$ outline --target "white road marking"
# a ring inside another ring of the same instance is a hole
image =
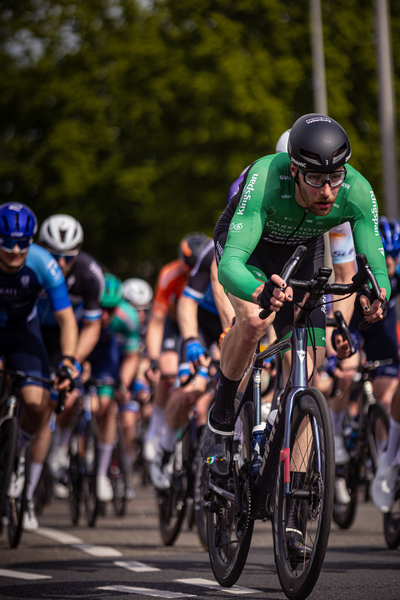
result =
[[[114,561],[114,565],[125,568],[132,571],[140,573],[141,572],[145,572],[160,571],[160,569],[159,568],[151,567],[143,563],[135,561]]]
[[[10,569],[0,569],[0,576],[28,580],[32,580],[45,579],[52,578],[51,576],[45,575],[35,574],[26,572],[9,570]]]
[[[131,594],[136,594],[147,595],[164,598],[168,598],[175,599],[180,598],[197,597],[194,595],[174,592],[162,590],[151,589],[139,587],[134,587],[122,585],[116,585],[112,586],[106,586],[97,588],[97,589],[107,591],[117,591],[126,593]]]
[[[65,545],[69,545],[90,555],[98,557],[113,557],[122,556],[122,553],[111,547],[86,544],[83,540],[73,535],[54,529],[43,527],[39,527],[36,533]]]
[[[262,591],[249,588],[247,588],[235,585],[230,588],[223,587],[219,585],[216,581],[208,580],[200,578],[194,578],[190,579],[178,579],[174,581],[176,582],[194,585],[214,589],[225,592],[238,595],[243,594],[258,593]]]

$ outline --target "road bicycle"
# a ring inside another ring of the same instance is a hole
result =
[[[196,523],[199,539],[202,546],[207,550],[207,538],[206,517],[202,501],[205,492],[207,483],[205,469],[200,452],[202,435],[205,427],[197,427],[197,415],[195,405],[187,422],[179,433],[172,459],[172,469],[171,486],[166,490],[158,490],[159,522],[161,537],[164,544],[168,546],[174,544],[181,530],[185,515],[188,517],[188,524],[190,529]],[[214,392],[215,386],[215,377],[206,385],[206,392]],[[192,381],[197,372],[194,372],[180,387],[185,387]],[[211,360],[210,367],[219,366],[219,361]]]
[[[370,375],[371,370],[384,365],[392,364],[392,359],[361,362],[352,385],[352,394],[355,394],[355,401],[357,405],[356,416],[351,418],[347,411],[343,422],[345,442],[350,457],[347,463],[336,467],[336,476],[344,478],[351,501],[347,504],[341,504],[335,500],[333,510],[333,518],[337,525],[343,529],[349,528],[354,522],[357,510],[358,496],[358,491],[361,485],[365,485],[364,500],[369,501],[369,489],[378,467],[379,457],[388,438],[390,419],[386,408],[376,399]]]
[[[2,516],[6,516],[9,544],[11,548],[16,548],[21,541],[23,517],[27,506],[26,492],[29,481],[30,463],[30,447],[26,450],[24,459],[25,463],[25,479],[23,489],[18,498],[9,497],[8,490],[12,473],[17,464],[17,456],[18,418],[20,402],[19,392],[21,383],[25,381],[34,381],[53,385],[53,380],[29,375],[22,371],[3,368],[0,372],[2,376],[0,386],[0,454],[0,532],[2,532],[3,524]],[[60,392],[58,405],[56,411],[62,412],[65,398],[65,393]]]
[[[304,246],[299,246],[282,271],[281,276],[292,288],[305,292],[306,296],[296,316],[294,328],[290,336],[255,355],[252,365],[252,401],[246,391],[241,401],[237,401],[234,421],[233,464],[230,477],[226,480],[214,479],[208,471],[208,491],[205,497],[205,505],[207,509],[208,545],[211,568],[216,579],[223,586],[232,586],[239,578],[245,565],[250,545],[255,519],[272,520],[275,562],[282,589],[289,599],[302,600],[310,594],[318,579],[325,556],[331,526],[335,472],[333,431],[326,399],[318,389],[308,386],[307,359],[307,332],[312,311],[323,303],[323,297],[329,293],[342,296],[356,292],[371,281],[374,296],[379,298],[380,290],[364,255],[357,255],[358,271],[351,284],[328,284],[331,268],[320,267],[311,281],[301,281],[291,278],[307,251]],[[258,439],[261,421],[260,397],[261,369],[265,359],[290,349],[292,358],[291,371],[279,404],[272,430],[268,438],[264,432],[261,444]],[[299,555],[290,548],[294,536],[300,535],[304,545]]]

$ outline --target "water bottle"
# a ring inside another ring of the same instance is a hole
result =
[[[252,466],[252,474],[254,477],[257,476],[262,460],[262,456],[269,438],[269,436],[273,426],[277,412],[277,408],[269,413],[267,423],[263,422],[259,425],[253,428],[253,447],[258,453],[258,457]]]

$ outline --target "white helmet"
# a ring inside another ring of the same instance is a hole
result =
[[[82,244],[84,238],[82,228],[79,222],[74,217],[63,214],[57,214],[46,219],[41,226],[39,233],[39,241],[43,243],[50,248],[61,252],[73,250],[79,245]]]
[[[153,296],[153,291],[150,285],[144,280],[136,278],[131,278],[123,281],[123,298],[131,303],[135,308],[143,310],[149,309],[151,307],[151,303]]]
[[[289,136],[291,129],[288,129],[281,135],[277,142],[276,147],[276,153],[283,152],[287,152],[287,148],[288,144]]]

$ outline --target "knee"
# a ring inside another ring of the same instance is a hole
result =
[[[259,318],[258,313],[251,313],[242,320],[239,325],[241,333],[241,338],[244,344],[251,346],[256,344],[265,334],[268,327],[265,321]]]

